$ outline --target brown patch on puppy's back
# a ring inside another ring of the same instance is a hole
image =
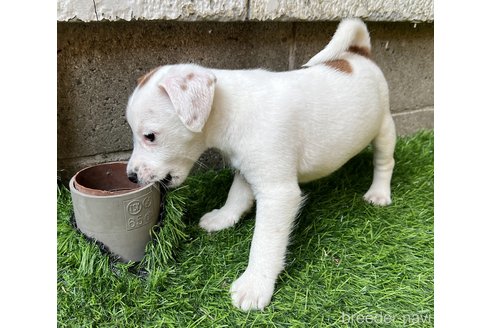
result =
[[[350,52],[369,58],[371,57],[371,50],[366,47],[354,46],[350,46],[348,50]]]
[[[348,74],[352,73],[352,68],[350,64],[347,60],[343,59],[336,59],[338,60],[333,60],[324,62],[324,64],[337,70],[344,73],[348,73]]]
[[[144,85],[150,78],[161,66],[157,67],[148,72],[144,75],[137,79],[138,86],[140,87]]]

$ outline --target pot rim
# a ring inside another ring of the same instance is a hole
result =
[[[76,178],[72,177],[69,184],[70,190],[75,193],[82,196],[87,198],[104,199],[110,199],[128,197],[148,189],[154,188],[154,187],[158,189],[158,188],[155,183],[149,184],[141,187],[141,188],[130,190],[129,192],[125,193],[116,194],[104,195],[96,195],[88,194],[76,189],[74,183]]]
[[[76,182],[77,176],[82,172],[95,167],[99,166],[115,164],[127,164],[127,161],[115,161],[113,162],[101,163],[99,164],[88,166],[78,171],[71,179],[69,183],[70,189],[78,194],[85,196],[83,197],[98,198],[114,198],[131,195],[138,192],[154,187],[158,188],[155,183],[148,184],[131,189],[122,191],[111,192],[111,191],[104,190],[87,187]],[[81,189],[77,188],[80,185]]]

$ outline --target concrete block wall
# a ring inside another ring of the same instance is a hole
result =
[[[125,120],[126,103],[139,77],[149,70],[159,65],[186,62],[192,62],[211,67],[231,69],[254,68],[260,67],[275,71],[296,69],[325,46],[336,29],[338,21],[325,21],[325,17],[307,18],[309,8],[300,13],[301,18],[296,18],[298,7],[288,7],[289,3],[316,3],[307,1],[178,1],[174,2],[143,0],[142,3],[174,9],[164,14],[157,9],[138,12],[138,1],[117,1],[122,8],[110,5],[111,1],[90,1],[92,7],[85,1],[60,1],[58,6],[58,174],[65,183],[78,169],[101,162],[129,159],[132,147],[131,132]],[[381,67],[389,83],[392,109],[399,134],[408,134],[423,128],[433,128],[433,11],[416,10],[411,21],[394,21],[404,19],[403,13],[412,11],[407,8],[399,13],[387,9],[387,17],[379,19],[385,12],[351,7],[370,16],[367,23],[372,39],[374,59]],[[220,167],[225,164],[219,155],[212,150],[201,159],[211,167]],[[256,19],[247,16],[260,17],[261,7],[266,18]],[[131,16],[123,16],[129,10],[128,4],[132,5]],[[364,1],[376,4],[382,1]],[[394,4],[400,2],[395,0],[387,3]],[[180,7],[177,2],[188,6]],[[171,17],[165,21],[161,17]],[[164,3],[173,3],[166,7]]]

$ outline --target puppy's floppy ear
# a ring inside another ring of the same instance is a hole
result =
[[[201,132],[209,116],[213,101],[216,81],[216,77],[211,71],[197,67],[186,70],[176,70],[168,74],[159,82],[159,86],[166,91],[176,111],[179,118],[188,129],[194,132]]]

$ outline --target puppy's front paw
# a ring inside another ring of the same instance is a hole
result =
[[[232,299],[233,305],[244,311],[253,310],[263,310],[270,302],[274,290],[275,280],[270,279],[246,270],[232,285],[230,290]]]
[[[391,192],[374,189],[369,189],[365,195],[364,196],[365,201],[366,201],[375,205],[382,206],[386,206],[391,204],[391,200],[390,193]]]
[[[221,209],[216,209],[206,214],[200,219],[199,226],[208,232],[212,232],[217,231],[228,228],[234,225],[238,221],[238,217],[233,215],[228,212]]]

